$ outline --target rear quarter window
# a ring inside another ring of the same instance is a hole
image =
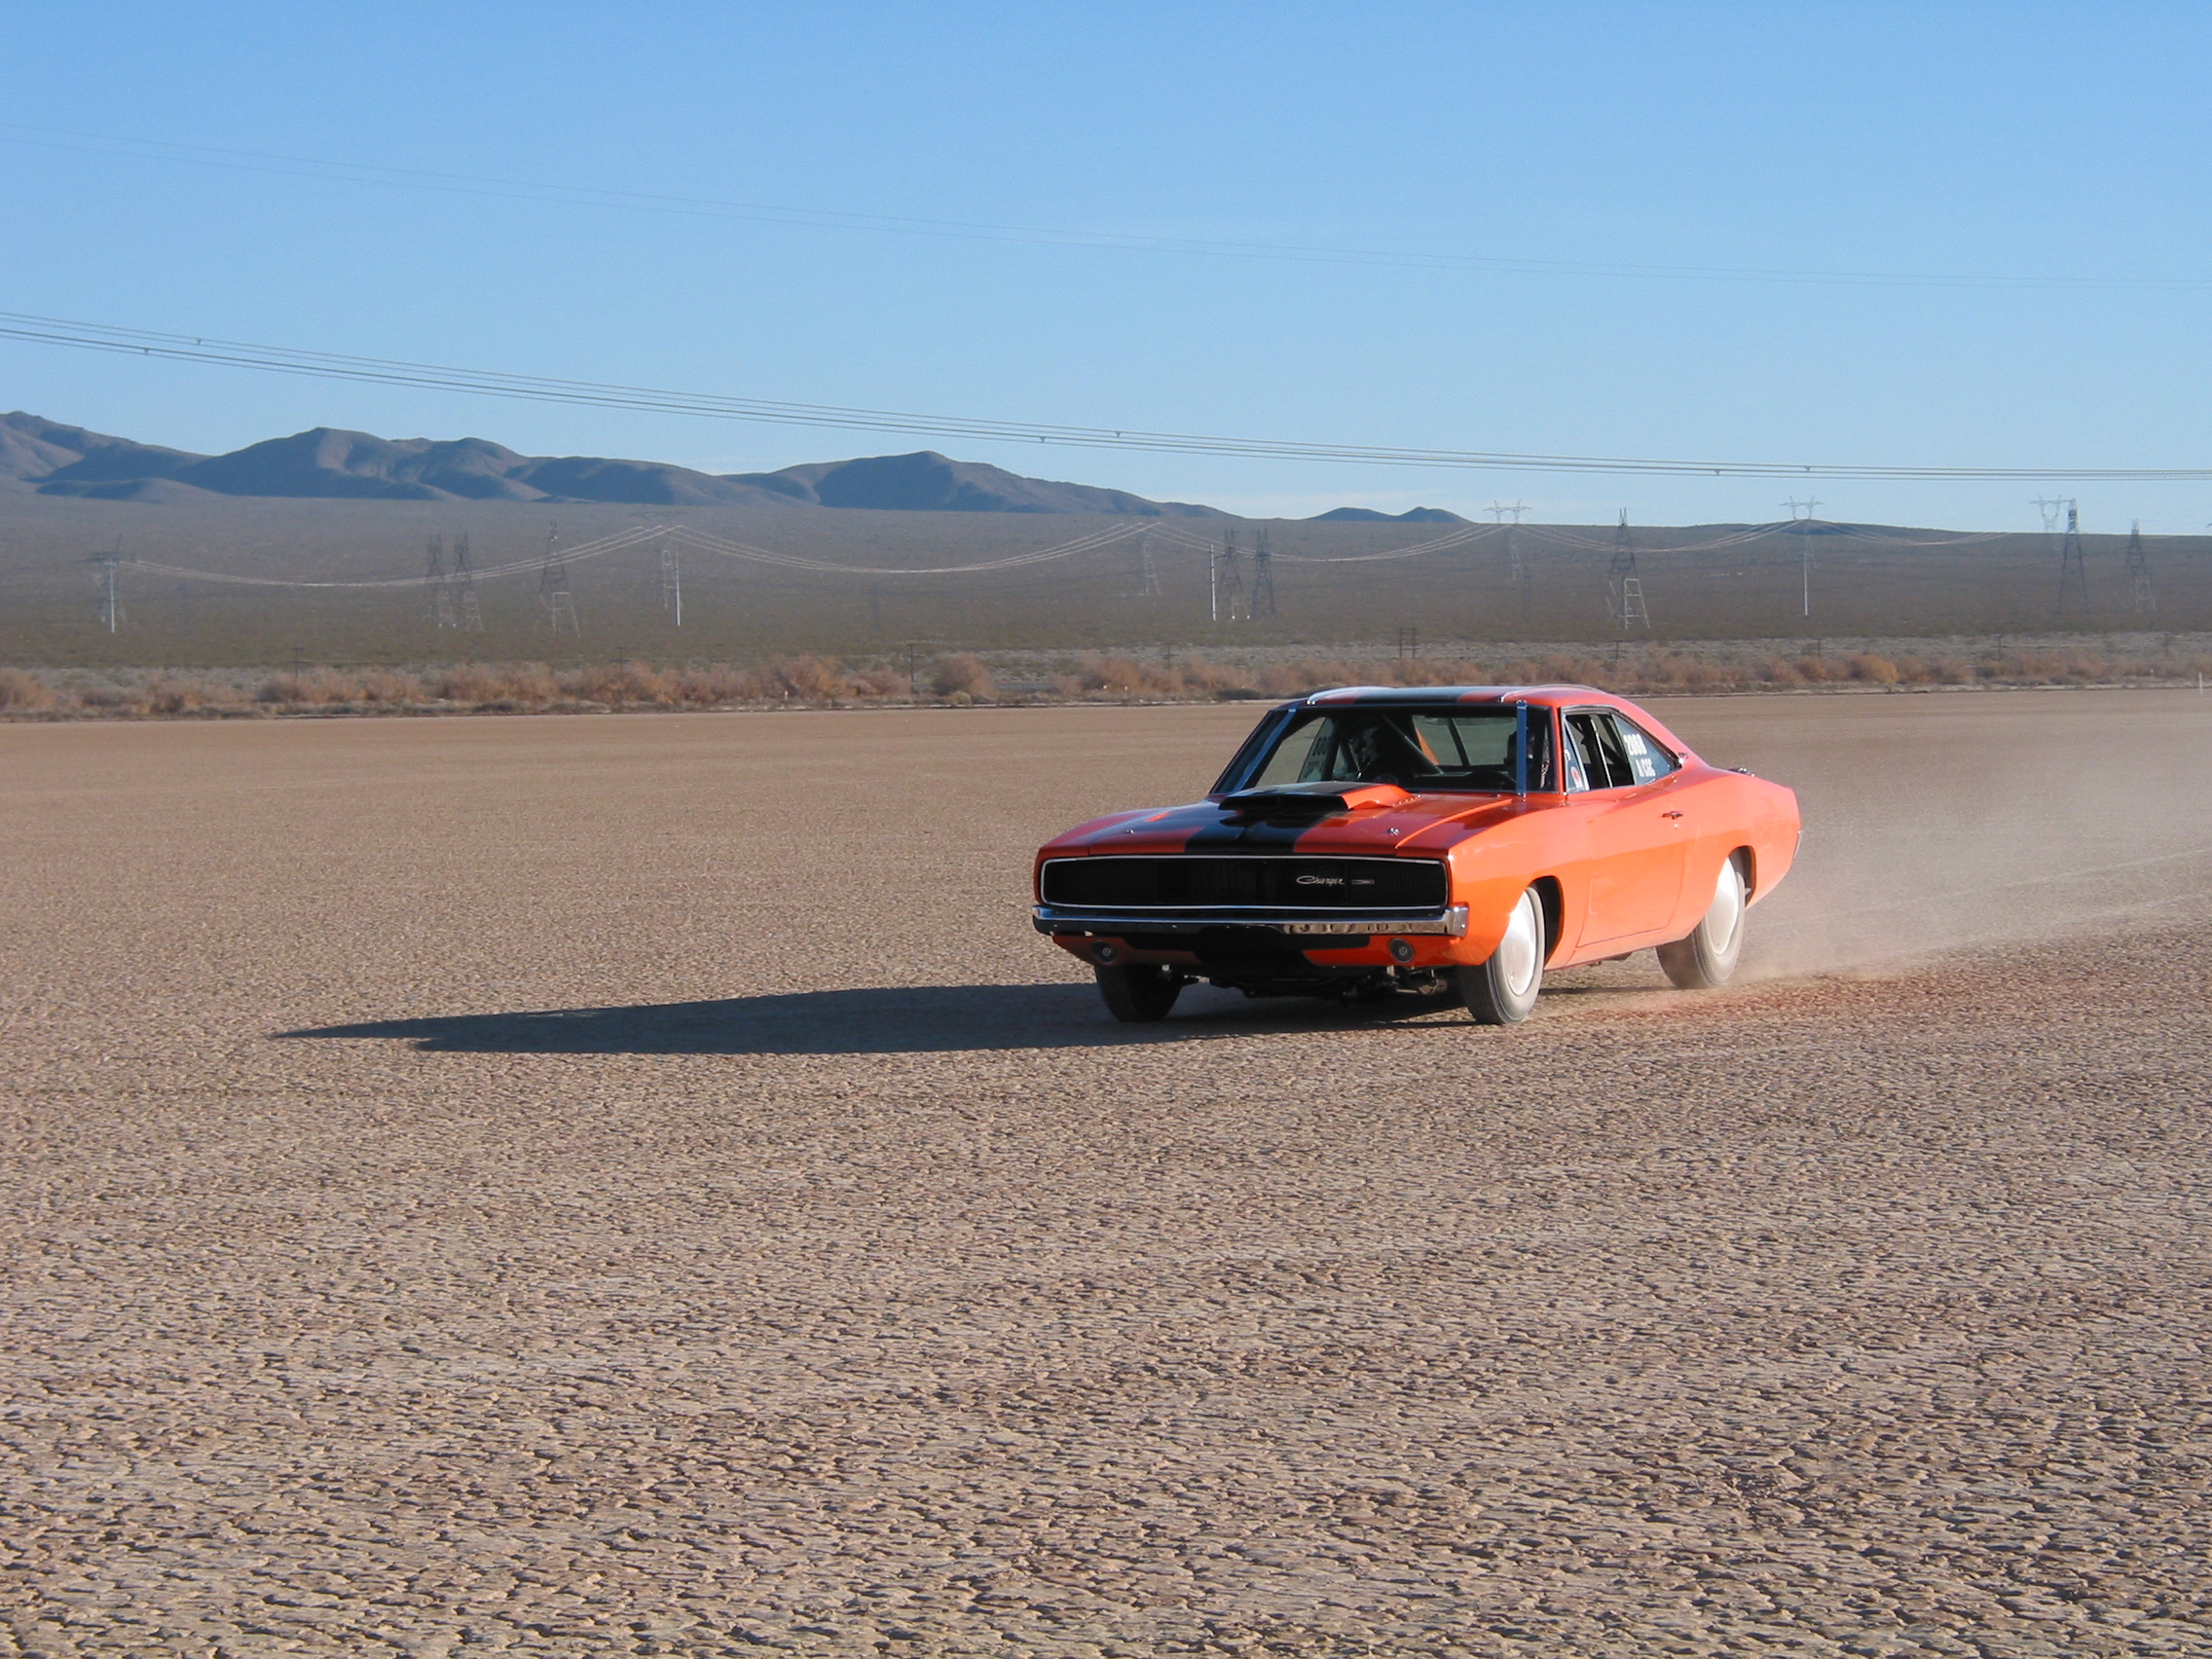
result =
[[[1678,759],[1633,721],[1615,712],[1611,715],[1636,784],[1649,783],[1679,769]]]

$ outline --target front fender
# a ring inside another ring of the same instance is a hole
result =
[[[1553,890],[1545,906],[1548,928],[1547,960],[1556,960],[1580,928],[1582,884],[1576,877],[1587,849],[1568,844],[1573,827],[1560,811],[1533,802],[1505,821],[1455,846],[1448,855],[1453,903],[1468,906],[1467,932],[1455,942],[1454,960],[1472,966],[1488,960],[1501,941],[1514,905],[1526,890],[1541,881],[1551,881]]]

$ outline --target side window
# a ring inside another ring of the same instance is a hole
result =
[[[1591,729],[1592,715],[1568,713],[1564,721],[1567,730],[1566,758],[1567,789],[1570,793],[1586,792],[1595,787],[1604,789],[1605,776],[1597,740]]]
[[[1588,777],[1587,788],[1598,790],[1625,787],[1638,781],[1620,732],[1607,710],[1587,710],[1569,714],[1567,718],[1571,746]]]
[[[1621,752],[1634,783],[1641,784],[1649,783],[1679,769],[1679,761],[1632,721],[1616,712],[1606,718],[1605,723],[1616,729]]]

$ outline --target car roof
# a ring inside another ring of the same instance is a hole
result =
[[[1521,702],[1549,707],[1597,701],[1608,705],[1626,706],[1622,699],[1589,685],[1553,683],[1540,685],[1423,686],[1413,687],[1373,685],[1339,687],[1311,693],[1279,706],[1286,709],[1313,706],[1370,705],[1400,706],[1435,706],[1445,704],[1506,704]]]
[[[1644,708],[1621,696],[1583,684],[1551,683],[1531,685],[1447,686],[1347,686],[1319,691],[1276,705],[1274,713],[1313,708],[1381,707],[1437,708],[1452,705],[1510,705],[1519,701],[1539,709],[1596,705],[1620,710],[1681,758],[1695,758],[1693,749]]]

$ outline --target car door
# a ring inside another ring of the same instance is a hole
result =
[[[1565,719],[1568,751],[1567,784],[1572,804],[1585,824],[1589,861],[1580,945],[1601,944],[1657,935],[1672,923],[1679,899],[1691,837],[1678,796],[1679,764],[1657,742],[1607,708],[1567,710]]]

